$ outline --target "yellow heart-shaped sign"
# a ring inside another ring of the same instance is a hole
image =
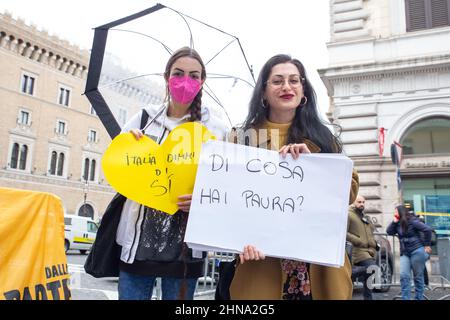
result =
[[[188,122],[177,127],[171,132],[161,146],[146,136],[137,141],[131,133],[123,133],[115,137],[105,152],[102,159],[102,167],[106,178],[110,185],[118,192],[128,198],[152,208],[163,211],[169,214],[174,214],[178,209],[177,203],[179,195],[192,194],[193,190],[202,143],[215,138],[202,124],[194,122]]]

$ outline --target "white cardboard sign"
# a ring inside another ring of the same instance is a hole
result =
[[[337,267],[344,265],[345,244],[348,210],[348,203],[353,163],[348,157],[340,154],[302,154],[296,161],[289,155],[283,159],[277,152],[219,141],[209,141],[203,145],[199,163],[193,197],[185,238],[185,242],[194,250],[229,252],[240,253],[246,244],[254,245],[267,256],[284,258]]]

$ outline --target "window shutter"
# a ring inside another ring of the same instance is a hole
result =
[[[92,160],[91,163],[90,181],[95,181],[95,175],[96,165],[96,161],[94,160]]]
[[[63,176],[64,163],[65,159],[64,153],[61,152],[59,155],[58,161],[58,165],[57,174],[59,176]]]
[[[85,160],[85,164],[84,169],[83,179],[86,181],[88,180],[89,170],[90,161],[87,157]]]
[[[406,28],[407,32],[426,29],[448,26],[450,26],[450,0],[405,0],[406,18]]]
[[[18,143],[14,143],[12,151],[10,167],[14,169],[17,169],[18,165],[19,153],[19,145]]]
[[[406,0],[405,5],[406,3],[406,13],[407,31],[413,31],[417,30],[426,29],[427,25],[426,24],[426,19],[425,0]]]
[[[431,14],[432,20],[431,22],[432,28],[446,26],[450,25],[449,22],[449,3],[450,1],[446,0],[431,0]]]

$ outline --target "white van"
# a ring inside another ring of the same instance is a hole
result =
[[[85,254],[91,247],[95,239],[98,228],[97,224],[91,219],[87,217],[78,216],[74,215],[64,215],[65,229],[65,251],[72,250],[79,250],[81,254]]]

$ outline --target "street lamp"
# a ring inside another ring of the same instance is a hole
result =
[[[84,183],[83,189],[84,195],[83,213],[83,216],[87,217],[87,207],[86,205],[87,195],[89,191],[89,183],[87,179],[86,179]]]

